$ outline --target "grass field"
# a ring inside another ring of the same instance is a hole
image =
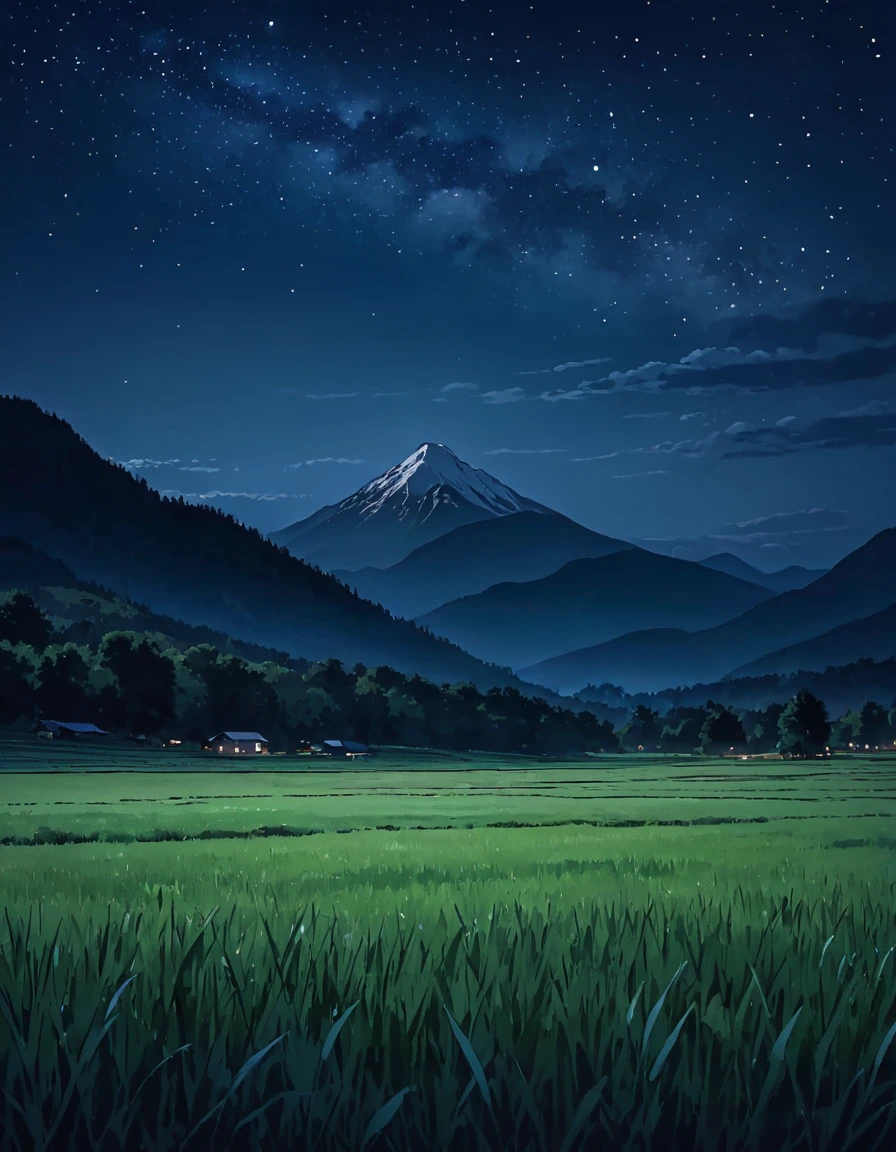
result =
[[[0,890],[6,910],[0,933],[0,1148],[274,1148],[577,1151],[583,1149],[862,1149],[889,1146],[896,1117],[896,765],[879,758],[798,764],[633,757],[553,764],[387,753],[361,770],[319,771],[307,762],[256,773],[210,772],[184,756],[173,773],[135,753],[128,772],[0,772]]]

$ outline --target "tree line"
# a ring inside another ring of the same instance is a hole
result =
[[[663,714],[641,703],[617,725],[596,708],[557,706],[508,686],[482,691],[470,683],[441,684],[385,666],[345,668],[339,660],[289,666],[274,659],[255,662],[206,642],[178,648],[163,637],[116,629],[83,644],[66,637],[28,594],[14,591],[0,606],[0,724],[39,718],[92,722],[111,732],[203,742],[222,728],[262,731],[275,749],[292,750],[300,741],[347,737],[368,743],[566,756],[599,751],[726,752],[781,752],[809,756],[829,748],[893,743],[896,713],[872,702],[832,723],[823,702],[807,690],[760,710],[739,711],[720,703],[673,707]]]

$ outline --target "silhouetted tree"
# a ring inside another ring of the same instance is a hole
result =
[[[779,747],[782,753],[797,756],[810,756],[824,750],[830,738],[831,728],[826,707],[822,701],[806,690],[801,690],[792,698],[783,711],[778,721]]]

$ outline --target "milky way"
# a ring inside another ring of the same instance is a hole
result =
[[[808,425],[875,403],[887,424],[892,386],[892,319],[847,347],[838,333],[811,321],[827,298],[886,303],[894,294],[892,19],[880,3],[712,3],[320,5],[156,3],[49,4],[24,0],[1,16],[7,78],[0,107],[5,157],[3,293],[14,327],[6,368],[18,391],[70,404],[73,418],[104,404],[119,422],[93,425],[106,447],[127,459],[195,455],[214,472],[182,427],[207,421],[215,436],[237,440],[286,413],[314,439],[327,435],[322,410],[341,412],[340,452],[296,446],[273,431],[280,474],[301,456],[335,462],[322,489],[286,494],[319,503],[345,491],[343,460],[369,459],[360,442],[372,419],[415,440],[429,435],[437,412],[462,454],[500,452],[490,418],[516,421],[507,452],[551,461],[575,433],[564,484],[581,485],[581,462],[652,447],[635,415],[692,420],[694,412],[666,411],[696,349],[713,352],[717,385],[737,394],[826,383],[823,407],[756,410],[700,402],[699,454],[728,459],[758,445],[789,457],[816,443]],[[662,406],[635,412],[601,400],[650,364],[667,365]],[[36,343],[49,319],[73,350],[67,390]],[[800,327],[808,368],[795,371],[762,317]],[[456,442],[462,403],[477,419],[468,444]],[[791,416],[804,422],[800,437],[761,430]],[[264,471],[243,444],[226,467]],[[569,399],[590,407],[571,430],[567,405],[540,402]],[[662,469],[599,476],[650,484]],[[743,443],[713,448],[739,422]],[[392,442],[372,463],[394,463]],[[563,380],[537,380],[568,364]]]

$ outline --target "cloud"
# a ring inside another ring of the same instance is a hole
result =
[[[668,411],[655,411],[653,412],[642,412],[627,414],[622,417],[623,420],[644,419],[652,419],[668,417],[672,416],[672,413]],[[686,419],[686,415],[679,418]]]
[[[356,391],[354,392],[343,392],[321,393],[306,394],[306,398],[313,400],[337,400],[357,397],[360,394]]]
[[[591,394],[589,389],[583,385],[577,389],[549,391],[540,394],[539,398],[544,401],[550,402],[565,401],[573,401],[582,399]]]
[[[304,493],[297,494],[277,493],[266,493],[235,491],[219,491],[215,490],[204,493],[191,493],[173,489],[160,490],[160,495],[176,499],[181,497],[185,500],[206,501],[225,498],[244,499],[262,502],[311,498],[312,494]]]
[[[180,466],[178,470],[183,472],[210,473],[216,473],[220,471],[220,467],[211,466],[191,465],[189,466]]]
[[[181,464],[178,458],[163,460],[148,458],[137,458],[126,461],[119,461],[120,465],[129,470],[141,470],[166,466],[173,466]]]
[[[493,405],[513,403],[524,400],[526,397],[524,390],[519,387],[513,387],[501,390],[494,390],[488,391],[482,394],[482,399],[485,404]]]
[[[883,341],[896,334],[896,301],[874,302],[835,297],[816,302],[812,307],[799,312],[792,311],[779,317],[760,315],[738,322],[731,332],[731,341],[744,342],[751,341],[761,345],[799,348],[806,352],[816,351],[828,335],[849,336],[864,342]]]
[[[851,519],[851,513],[846,510],[815,507],[791,512],[777,512],[725,525],[733,531],[753,534],[759,531],[770,535],[826,531],[839,531],[846,527]]]
[[[408,390],[402,391],[378,391],[371,394],[376,398],[395,397],[400,397],[407,396],[412,393]]]
[[[611,357],[604,357],[575,361],[570,361],[557,365],[552,368],[537,370],[519,371],[516,375],[536,375],[556,373],[561,373],[566,371],[588,367],[610,362]]]
[[[439,392],[447,393],[455,391],[477,391],[479,387],[478,384],[469,382],[453,382],[443,386]]]
[[[525,448],[521,449],[501,448],[483,451],[483,455],[489,456],[498,455],[537,455],[558,454],[568,452],[570,449],[562,448]]]
[[[653,394],[683,390],[692,395],[708,394],[723,389],[754,393],[841,384],[849,382],[878,380],[896,370],[896,334],[887,333],[879,340],[864,343],[851,335],[816,333],[809,350],[780,344],[769,350],[760,348],[746,349],[739,345],[696,348],[676,362],[650,360],[632,369],[612,372],[599,380],[582,382],[569,392],[544,393],[542,399],[581,398],[581,394],[600,395],[631,391]],[[874,331],[884,331],[886,327],[882,322]],[[751,330],[746,326],[738,331],[744,334]],[[756,330],[767,330],[756,322]]]
[[[667,470],[649,470],[647,471],[624,474],[616,474],[611,478],[622,480],[668,474]]]
[[[855,448],[884,448],[896,446],[896,410],[882,401],[873,401],[858,408],[833,415],[806,421],[795,416],[785,417],[771,425],[750,426],[742,423],[734,425],[728,430],[728,445],[722,453],[722,459],[781,457],[810,449],[823,450],[835,450]]]
[[[782,549],[804,546],[814,538],[834,533],[848,532],[854,528],[851,513],[844,510],[821,508],[810,508],[791,511],[769,513],[747,520],[724,525],[723,530],[694,537],[653,537],[639,538],[636,542],[651,547],[659,544],[676,555],[687,551],[692,558],[698,553],[706,555],[725,547],[774,547]]]
[[[326,463],[357,465],[365,463],[364,459],[357,458],[331,457],[314,458],[298,462],[288,465],[283,468],[284,472],[294,471],[304,466],[312,466],[317,464]]]
[[[702,411],[687,412],[679,416],[679,421],[684,422],[693,419],[705,418],[706,414]]]

